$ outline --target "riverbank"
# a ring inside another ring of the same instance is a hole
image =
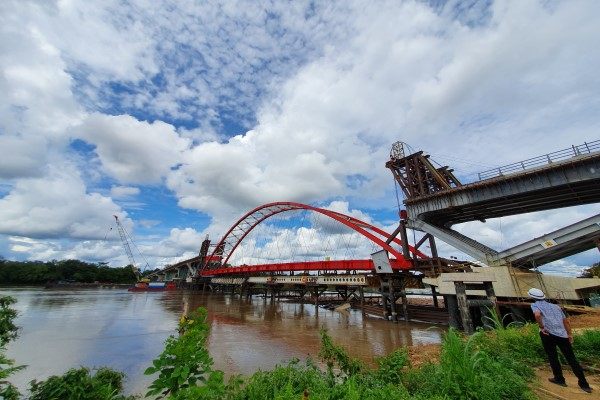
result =
[[[91,283],[81,282],[62,282],[50,282],[43,285],[43,289],[126,289],[131,288],[134,284],[126,283],[109,283],[95,282]]]

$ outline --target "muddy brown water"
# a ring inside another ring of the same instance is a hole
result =
[[[18,301],[15,307],[20,313],[16,322],[20,327],[19,338],[8,345],[7,354],[19,364],[26,364],[27,368],[10,378],[24,392],[32,379],[43,379],[54,374],[60,374],[72,367],[85,366],[90,367],[107,366],[127,373],[126,393],[143,393],[153,377],[144,376],[143,372],[163,349],[164,340],[171,334],[175,334],[178,321],[182,313],[200,306],[207,308],[211,327],[209,349],[217,368],[228,374],[250,374],[260,369],[265,370],[294,358],[318,358],[320,328],[326,328],[337,344],[343,345],[351,355],[372,363],[375,357],[386,355],[400,346],[441,342],[442,330],[426,324],[406,323],[393,324],[382,320],[363,316],[360,311],[352,310],[344,313],[317,308],[313,305],[275,302],[255,296],[249,301],[226,295],[185,292],[131,293],[123,289],[92,289],[68,290],[33,288],[0,288],[0,294],[14,296]]]

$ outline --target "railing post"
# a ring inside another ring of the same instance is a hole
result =
[[[588,153],[592,153],[591,152],[587,143],[588,142],[584,142],[584,144],[586,148]]]

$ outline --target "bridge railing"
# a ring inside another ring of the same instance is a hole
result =
[[[584,144],[569,147],[569,148],[557,151],[540,156],[488,170],[478,173],[479,180],[484,180],[509,174],[540,166],[586,154],[590,154],[597,151],[600,151],[600,140],[589,142],[584,142]]]

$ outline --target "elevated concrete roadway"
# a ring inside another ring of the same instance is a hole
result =
[[[567,160],[551,163],[541,167],[473,183],[419,197],[406,199],[405,204],[410,219],[417,219],[438,226],[449,227],[454,224],[477,220],[485,221],[485,219],[586,204],[600,202],[600,152],[582,155]]]
[[[146,277],[152,281],[156,280],[159,281],[185,280],[196,276],[201,260],[200,255],[195,257],[191,258],[172,265],[166,266],[161,270],[150,274]]]

